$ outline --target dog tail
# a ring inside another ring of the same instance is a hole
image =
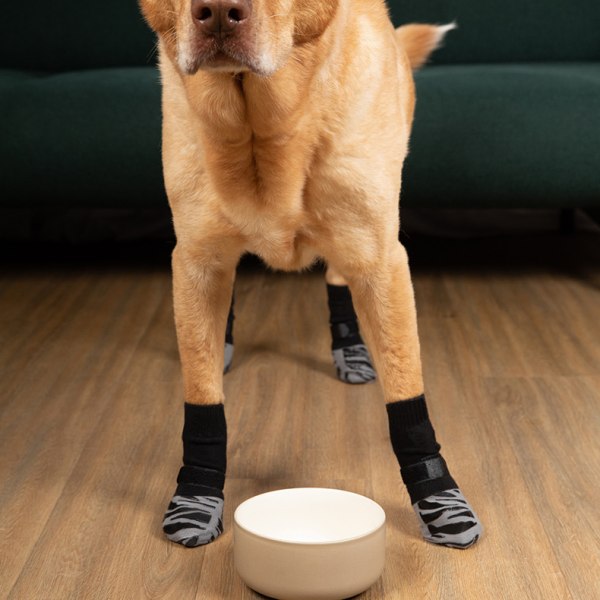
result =
[[[458,26],[453,22],[448,24],[440,26],[424,24],[411,24],[405,25],[396,29],[396,39],[407,55],[411,66],[413,70],[417,70],[425,64],[432,52],[440,46],[446,34]]]

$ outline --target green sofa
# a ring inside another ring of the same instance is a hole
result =
[[[596,207],[600,205],[600,0],[393,0],[389,2],[394,23],[456,21],[458,25],[427,67],[417,74],[418,103],[410,154],[405,167],[403,205],[415,207]],[[141,18],[135,0],[106,0],[95,6],[69,0],[53,4],[31,0],[24,9],[14,2],[5,5],[0,40],[0,207],[35,209],[82,208],[101,209],[166,207],[160,160],[160,86],[155,64],[154,39]]]
[[[47,208],[134,208],[166,205],[160,155],[160,85],[155,63],[155,39],[142,18],[135,0],[104,0],[98,5],[69,0],[52,3],[32,0],[24,6],[12,1],[3,8],[0,45],[0,206]]]
[[[449,33],[445,46],[435,54],[432,63],[417,74],[417,107],[410,154],[405,165],[403,205],[436,207],[567,208],[600,206],[600,0],[391,0],[394,24],[410,22],[457,22],[458,29]]]

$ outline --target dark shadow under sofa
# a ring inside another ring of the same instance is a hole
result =
[[[403,206],[434,208],[600,208],[600,2],[593,0],[392,0],[389,4],[395,25],[408,22],[458,23],[429,65],[416,75],[418,97],[415,126],[404,175]],[[76,209],[167,210],[160,161],[160,85],[155,63],[155,40],[140,16],[135,0],[107,0],[94,6],[69,0],[54,4],[33,0],[23,8],[13,2],[4,7],[0,54],[0,215],[23,211],[45,215]]]

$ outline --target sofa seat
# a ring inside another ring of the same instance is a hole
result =
[[[157,69],[153,66],[85,70],[48,74],[6,69],[0,70],[0,182],[0,205],[15,207],[77,207],[81,208],[150,207],[165,206],[160,147],[160,88]]]
[[[404,206],[445,207],[567,207],[598,206],[600,202],[600,62],[575,63],[532,63],[428,66],[417,73],[417,108],[410,153],[406,163],[403,192]]]

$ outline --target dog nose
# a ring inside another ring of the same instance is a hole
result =
[[[192,0],[192,16],[194,21],[198,27],[205,35],[210,36],[225,37],[235,33],[239,26],[243,24],[250,17],[251,11],[251,0]]]

